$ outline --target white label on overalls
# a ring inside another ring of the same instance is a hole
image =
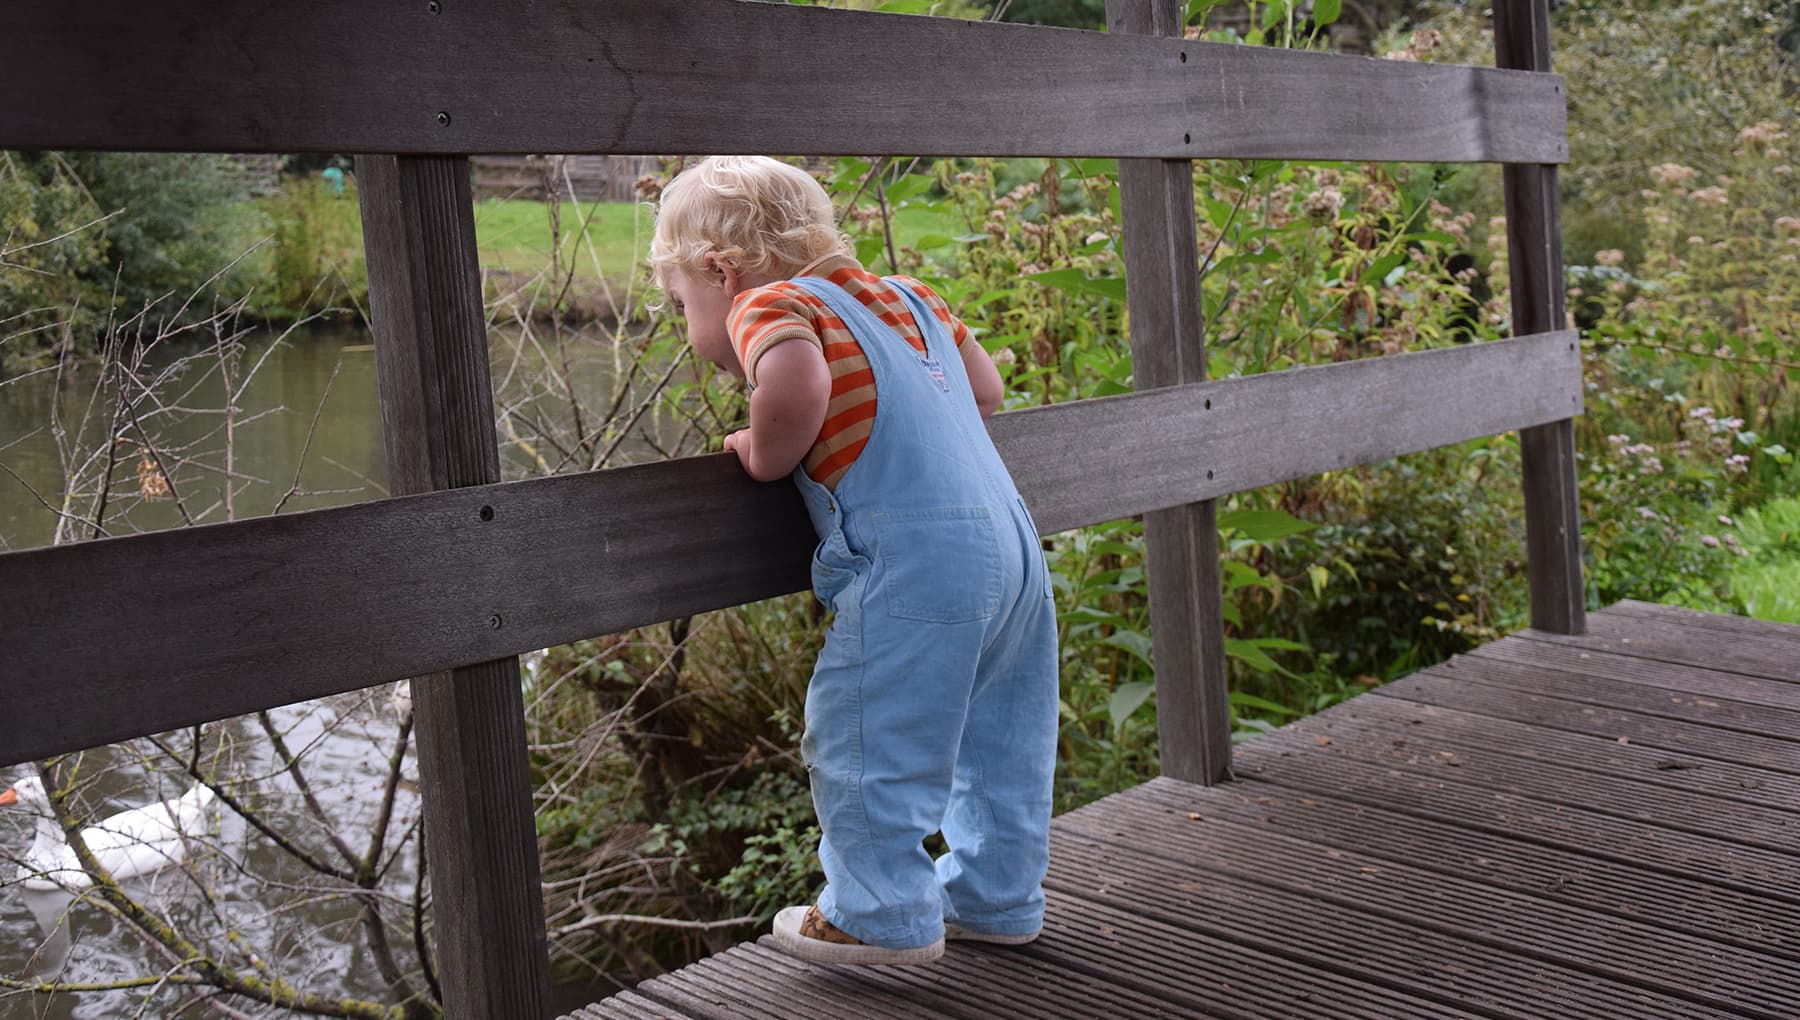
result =
[[[942,392],[949,392],[949,386],[943,365],[939,359],[931,358],[921,358],[920,361]]]

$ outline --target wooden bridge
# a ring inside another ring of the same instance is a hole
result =
[[[350,507],[0,556],[0,639],[10,683],[32,688],[0,715],[0,764],[23,761],[413,676],[443,1001],[450,1017],[515,1020],[548,1015],[548,971],[516,656],[529,650],[803,589],[812,536],[792,488],[751,484],[727,455],[515,483],[499,482],[467,153],[723,153],[1119,156],[1136,393],[1001,415],[991,430],[1046,532],[1145,514],[1164,779],[1064,817],[1056,827],[1050,931],[1037,946],[1008,952],[958,947],[943,965],[914,972],[815,971],[754,947],[735,950],[578,1016],[728,1016],[1793,1016],[1796,997],[1793,840],[1796,639],[1791,631],[1628,605],[1584,618],[1572,421],[1582,405],[1579,353],[1564,316],[1555,166],[1567,158],[1563,82],[1550,69],[1545,0],[1496,0],[1497,69],[1425,65],[1184,41],[1180,0],[1110,0],[1108,34],[720,0],[556,1],[513,7],[432,0],[221,7],[201,0],[74,0],[10,10],[0,46],[0,148],[357,153],[390,484],[397,497]],[[1232,769],[1213,501],[1232,492],[1516,429],[1521,435],[1534,630],[1248,746]],[[1200,157],[1505,163],[1514,339],[1246,378],[1206,382],[1191,160]]]
[[[740,947],[571,1015],[570,1020],[742,1020],[784,1017],[929,1018],[1381,1018],[1385,1020],[1468,1018],[1793,1018],[1800,999],[1800,628],[1627,602],[1595,615],[1584,638],[1525,631],[1244,745],[1233,761],[1238,781],[1209,788],[1163,778],[1065,815],[1054,824],[1045,936],[1025,949],[956,945],[932,968],[850,972],[795,962],[763,944]]]

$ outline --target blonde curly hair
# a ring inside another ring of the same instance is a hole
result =
[[[789,274],[824,256],[852,251],[848,239],[837,229],[831,201],[820,184],[801,168],[764,156],[712,156],[681,172],[662,190],[649,256],[658,286],[666,286],[667,274],[677,267],[701,274],[710,265],[726,265],[746,274]]]

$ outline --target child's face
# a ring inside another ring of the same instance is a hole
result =
[[[698,274],[683,267],[674,269],[665,280],[665,289],[686,321],[689,345],[702,357],[723,369],[741,377],[744,373],[730,340],[727,320],[733,296],[725,275],[714,272]]]

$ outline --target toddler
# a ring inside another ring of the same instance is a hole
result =
[[[811,565],[815,593],[834,614],[807,692],[802,750],[823,835],[818,852],[827,883],[814,905],[787,907],[775,919],[773,939],[784,951],[815,962],[873,964],[924,963],[941,955],[946,937],[1018,945],[1036,938],[1042,923],[1058,708],[1056,629],[1051,589],[1037,532],[982,422],[1001,403],[1002,381],[987,353],[937,295],[914,279],[871,275],[850,254],[823,188],[803,170],[765,157],[713,157],[679,174],[662,194],[651,252],[657,282],[686,319],[692,349],[750,385],[749,426],[724,440],[749,474],[762,482],[793,475],[820,540]],[[934,862],[922,842],[940,830],[949,850]]]

